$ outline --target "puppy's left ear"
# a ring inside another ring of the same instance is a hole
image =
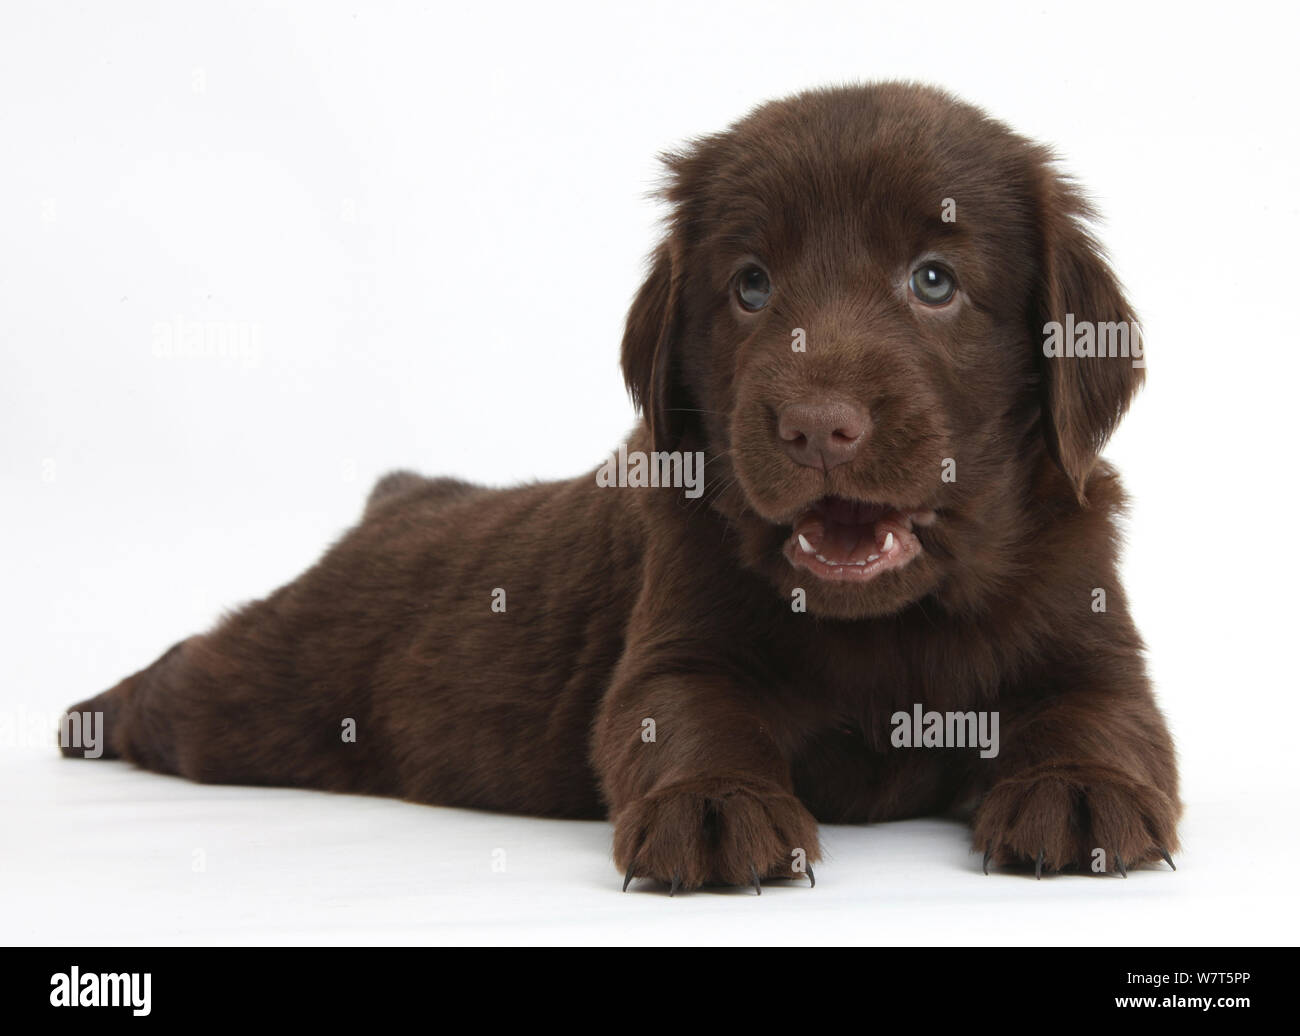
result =
[[[621,360],[625,381],[634,403],[643,412],[655,451],[671,451],[680,437],[685,417],[681,395],[675,388],[677,376],[674,366],[675,345],[680,335],[680,264],[675,255],[674,241],[671,235],[655,252],[649,274],[637,294],[629,311],[621,351]]]
[[[1040,279],[1033,332],[1041,363],[1045,437],[1051,454],[1068,477],[1081,504],[1086,503],[1085,486],[1100,453],[1143,381],[1144,370],[1133,362],[1141,357],[1140,345],[1130,345],[1130,355],[1046,355],[1050,324],[1054,324],[1062,339],[1070,328],[1081,328],[1086,320],[1099,333],[1105,324],[1108,334],[1136,333],[1137,325],[1131,308],[1100,247],[1086,226],[1094,214],[1075,187],[1043,164],[1042,246]],[[1095,333],[1095,354],[1103,351],[1101,337]]]

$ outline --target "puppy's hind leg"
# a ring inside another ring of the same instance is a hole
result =
[[[363,521],[318,563],[288,586],[227,616],[212,630],[179,643],[151,665],[69,711],[100,713],[104,758],[120,757],[146,768],[208,782],[293,786],[382,794],[397,794],[396,765],[389,732],[376,718],[373,702],[379,662],[410,608],[402,565],[382,563],[390,554],[385,523],[399,529],[481,489],[454,479],[427,479],[409,472],[396,472],[381,479],[370,495]],[[83,755],[83,751],[68,745],[65,755]]]
[[[373,722],[365,672],[329,658],[314,664],[312,650],[295,650],[275,616],[287,590],[232,615],[210,633],[191,637],[113,688],[68,711],[101,713],[103,758],[122,758],[144,768],[202,782],[300,787],[355,793],[396,794],[397,785],[390,743]],[[81,756],[82,750],[66,747],[64,755]]]
[[[65,728],[60,729],[60,749],[63,756],[111,759],[128,758],[145,768],[165,773],[178,773],[174,743],[165,714],[141,708],[150,696],[150,689],[165,681],[184,645],[183,641],[176,644],[148,667],[119,682],[116,686],[68,709],[65,715],[80,714],[84,718],[79,725],[83,730],[88,722],[100,731],[97,754],[92,755],[85,743],[71,744],[65,736]]]

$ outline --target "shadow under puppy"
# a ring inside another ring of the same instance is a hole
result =
[[[970,807],[974,848],[989,862],[1121,872],[1176,849],[1177,779],[1171,740],[1156,708],[1116,568],[1120,482],[1098,454],[1143,377],[1132,356],[1049,339],[1048,328],[1132,325],[1130,308],[1086,227],[1088,207],[1045,150],[941,91],[904,83],[818,90],[760,107],[742,121],[667,158],[670,223],[628,317],[621,355],[627,383],[645,418],[625,445],[629,457],[704,462],[702,495],[675,488],[612,488],[596,475],[499,491],[399,472],[378,482],[359,523],[297,580],[226,618],[74,711],[103,713],[108,755],[201,781],[287,785],[398,796],[419,802],[565,817],[611,817],[619,871],[687,888],[795,875],[819,858],[817,821],[884,821]],[[969,745],[976,723],[999,732],[995,752]]]

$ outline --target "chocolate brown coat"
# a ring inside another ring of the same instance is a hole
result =
[[[198,781],[285,785],[398,796],[418,802],[552,816],[612,818],[619,871],[686,887],[791,875],[819,857],[817,821],[873,822],[970,808],[974,848],[999,863],[1088,869],[1102,849],[1105,871],[1121,870],[1176,848],[1177,778],[1171,739],[1155,705],[1115,564],[1121,484],[1098,455],[1144,373],[1126,357],[1045,357],[1043,328],[1049,320],[1131,321],[1132,311],[1087,229],[1088,208],[1045,151],[945,93],[908,84],[818,90],[764,106],[731,128],[668,156],[670,224],[629,315],[621,356],[628,385],[646,417],[627,442],[630,451],[703,451],[707,492],[598,486],[594,474],[500,491],[397,472],[375,486],[360,522],[296,581],[175,646],[152,665],[76,709],[104,712],[110,755]],[[893,747],[891,717],[920,703],[927,710],[997,711],[1001,751]],[[956,278],[952,301],[930,306],[911,289],[913,270],[935,261]],[[766,279],[769,299],[748,310],[738,281]],[[833,555],[819,561],[799,544],[799,531]]]

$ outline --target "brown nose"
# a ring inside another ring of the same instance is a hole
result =
[[[870,419],[864,410],[850,403],[842,402],[794,403],[784,405],[778,412],[778,431],[785,452],[800,465],[827,471],[852,459],[870,431]]]

